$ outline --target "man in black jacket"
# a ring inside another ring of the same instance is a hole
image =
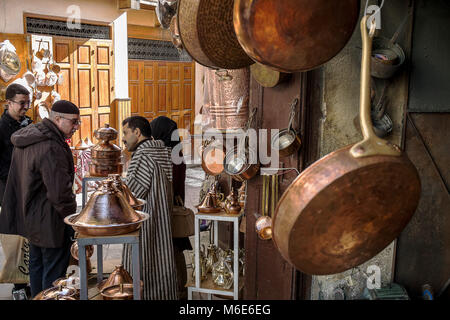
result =
[[[1,206],[9,170],[10,169],[12,153],[14,147],[10,140],[12,134],[18,130],[31,124],[32,120],[25,115],[30,107],[29,92],[26,88],[19,84],[13,83],[7,87],[6,94],[5,93],[8,107],[4,112],[0,120],[0,206]]]
[[[12,134],[20,129],[25,127],[32,123],[31,119],[25,115],[30,106],[29,90],[19,84],[13,83],[8,86],[6,90],[5,96],[8,108],[4,110],[4,112],[0,120],[0,206],[1,206],[11,163],[11,159],[14,147],[10,139]],[[20,300],[26,299],[26,291],[30,290],[27,284],[15,283],[13,290],[13,298]]]
[[[64,223],[63,219],[76,211],[76,200],[72,188],[74,177],[74,165],[71,151],[65,139],[70,138],[80,126],[80,119],[79,110],[72,102],[61,100],[53,104],[49,118],[20,130],[12,135],[11,140],[15,147],[13,153],[11,165],[6,187],[2,210],[0,214],[0,233],[21,235],[30,241],[30,277],[31,293],[33,297],[40,292],[52,286],[53,281],[65,275],[69,264],[71,240],[73,229]]]

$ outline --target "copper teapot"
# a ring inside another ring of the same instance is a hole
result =
[[[232,189],[231,192],[228,197],[227,197],[223,207],[226,213],[229,214],[239,214],[241,211],[241,207],[239,204],[237,195],[234,189]]]
[[[72,226],[78,232],[86,235],[95,236],[110,236],[133,232],[140,227],[141,223],[149,218],[149,214],[139,211],[135,211],[130,205],[123,194],[118,189],[113,186],[114,182],[109,179],[104,179],[101,183],[97,190],[93,193],[87,204],[79,214],[73,214],[66,217],[63,221]]]

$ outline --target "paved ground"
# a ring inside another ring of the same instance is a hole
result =
[[[185,206],[192,209],[198,204],[198,198],[202,183],[205,177],[204,173],[200,166],[191,166],[187,168],[186,177],[186,202]],[[110,273],[115,267],[121,263],[121,259],[122,245],[106,245],[103,247],[104,263],[104,273]],[[12,300],[11,292],[13,285],[11,284],[0,284],[0,300]],[[4,258],[3,251],[0,244],[0,268],[3,268]],[[91,259],[93,271],[95,274],[96,258],[96,254],[95,251]],[[186,258],[188,266],[190,268],[191,261],[191,255],[189,252],[185,251]],[[77,202],[81,210],[81,194],[77,196]],[[202,238],[209,239],[209,235],[207,231],[202,233]],[[200,299],[206,299],[206,296],[198,296],[198,295],[193,298]],[[191,240],[192,245],[194,243],[193,236]],[[188,269],[189,273],[192,269]]]

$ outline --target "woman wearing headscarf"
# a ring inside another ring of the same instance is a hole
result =
[[[152,136],[155,140],[159,140],[163,141],[165,146],[173,149],[180,141],[178,133],[173,132],[178,129],[177,127],[177,123],[169,118],[164,116],[159,116],[150,122]],[[187,294],[185,286],[187,279],[187,270],[185,257],[183,251],[186,250],[193,250],[188,236],[184,238],[173,238],[173,243],[178,280],[178,294],[181,299],[187,299]],[[173,204],[176,204],[175,199],[180,198],[184,204],[185,198],[185,189],[186,167],[185,163],[175,164],[172,161],[172,166]],[[180,150],[180,155],[182,158],[182,153]],[[172,139],[173,134],[176,136]]]

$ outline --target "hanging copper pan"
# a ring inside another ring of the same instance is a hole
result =
[[[341,0],[337,1],[323,0],[274,0],[235,0],[233,14],[235,31],[240,44],[247,54],[254,60],[283,72],[299,72],[313,69],[323,64],[332,58],[346,45],[354,30],[359,14],[360,0]]]
[[[372,23],[370,35],[366,32],[367,15],[361,22],[361,30],[363,41],[363,51],[361,77],[360,112],[360,120],[364,140],[352,146],[348,146],[331,153],[310,166],[297,177],[284,193],[276,209],[273,225],[273,238],[279,251],[283,257],[304,273],[318,275],[338,273],[359,265],[370,259],[382,250],[397,237],[407,224],[416,210],[420,196],[421,186],[417,170],[405,154],[396,146],[376,136],[373,131],[370,118],[370,63],[372,39],[376,27]]]
[[[249,66],[253,63],[241,47],[236,37],[233,25],[233,0],[179,0],[177,16],[178,28],[183,47],[195,61],[209,68],[237,69]]]

